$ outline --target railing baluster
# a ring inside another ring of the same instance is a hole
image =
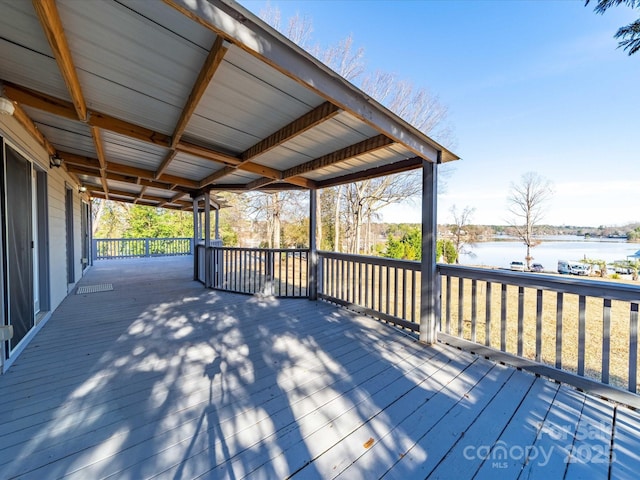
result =
[[[471,324],[471,341],[476,343],[476,333],[477,311],[477,280],[473,279],[472,282],[472,301]]]
[[[402,289],[401,287],[402,293],[402,318],[407,318],[406,314],[407,292],[406,283],[407,273],[408,273],[406,269],[403,269],[402,274]]]
[[[390,281],[391,275],[390,268],[388,265],[386,268],[386,308],[384,312],[385,313],[390,313]]]
[[[543,324],[542,326],[543,312],[543,290],[538,289],[536,295],[536,349],[535,358],[537,362],[542,362],[542,332]]]
[[[500,337],[500,350],[507,352],[506,343],[506,338],[507,304],[507,285],[503,283],[501,286],[501,315],[500,326],[501,330]]]
[[[393,292],[393,313],[396,317],[398,314],[398,295],[399,277],[398,268],[394,268]]]
[[[358,262],[357,264],[358,278],[357,286],[358,296],[357,295],[358,300],[358,304],[361,305],[362,303],[362,269],[363,265],[362,262]]]
[[[410,321],[415,323],[416,303],[417,293],[415,288],[416,286],[416,271],[412,269],[411,274],[411,310]]]
[[[464,300],[464,278],[459,276],[458,281],[458,329],[457,334],[460,338],[464,338],[463,329]]]
[[[451,335],[451,286],[452,282],[451,280],[452,276],[447,276],[446,283],[447,287],[446,298],[446,333]]]
[[[368,264],[364,264],[364,270],[365,274],[364,287],[365,291],[364,292],[364,303],[365,307],[370,307],[369,302],[369,293],[370,287],[372,290],[372,285],[370,285],[369,280],[369,275],[370,265]]]
[[[563,292],[558,292],[556,300],[556,353],[555,351],[556,358],[555,365],[558,369],[562,368],[562,328],[563,306]]]
[[[581,295],[579,297],[579,305],[578,328],[578,357],[577,372],[579,376],[584,376],[585,362],[585,342],[586,330],[585,326],[586,318],[586,300],[585,296]]]
[[[350,268],[351,274],[351,301],[352,303],[356,303],[356,262],[352,261],[351,262],[351,270]]]
[[[383,285],[382,272],[382,266],[378,264],[378,311],[382,312],[382,289]]]
[[[630,324],[629,347],[629,362],[628,387],[629,391],[636,393],[637,389],[637,374],[638,352],[638,303],[630,303]]]
[[[486,282],[485,310],[485,345],[490,347],[491,343],[491,321],[492,289],[492,282]]]
[[[522,357],[523,353],[523,342],[524,320],[524,287],[518,287],[518,308],[517,331],[517,355]]]
[[[346,298],[344,297],[345,291],[345,283],[344,285],[345,279],[345,260],[340,260],[340,268],[341,272],[340,279],[340,298]]]
[[[604,383],[609,384],[610,361],[610,343],[611,321],[611,307],[612,303],[610,299],[604,299],[603,304],[603,322],[602,355],[602,366],[601,381]]]

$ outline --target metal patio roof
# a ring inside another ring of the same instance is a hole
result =
[[[0,81],[5,95],[17,105],[15,116],[50,152],[64,158],[64,168],[87,187],[92,196],[173,208],[188,208],[190,196],[209,191],[304,188],[320,188],[421,167],[423,161],[446,162],[459,158],[385,108],[235,2],[224,0],[107,1],[43,0],[27,1],[0,0]]]

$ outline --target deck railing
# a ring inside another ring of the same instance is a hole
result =
[[[320,251],[318,255],[319,259],[319,285],[318,294],[319,298],[343,305],[414,331],[419,331],[420,289],[420,263],[418,262],[368,256],[343,254],[334,252]]]
[[[212,288],[236,293],[273,295],[277,297],[308,297],[309,293],[308,284],[309,249],[272,249],[221,247],[212,247],[210,256],[212,276],[211,283]]]
[[[636,392],[638,383],[638,305],[640,301],[640,289],[634,285],[564,276],[556,276],[447,265],[439,265],[438,269],[442,279],[442,332],[479,344],[575,374]]]
[[[93,260],[104,259],[159,256],[192,255],[193,251],[193,238],[111,238],[107,239],[93,239]]]
[[[533,370],[581,386],[580,378],[637,392],[638,380],[638,305],[640,301],[640,289],[633,285],[574,277],[515,272],[439,264],[441,340],[478,351],[502,353],[531,363]],[[377,317],[413,331],[419,331],[420,291],[420,263],[416,262],[319,251],[319,297]]]

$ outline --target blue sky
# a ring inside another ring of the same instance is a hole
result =
[[[378,1],[355,0],[287,1],[271,0],[270,4],[280,9],[284,20],[298,13],[313,20],[313,42],[327,47],[352,34],[356,47],[364,47],[367,71],[386,70],[429,90],[447,106],[457,141],[453,150],[463,159],[450,167],[446,190],[438,197],[438,222],[451,222],[451,206],[476,208],[471,222],[479,224],[506,224],[509,219],[507,199],[512,182],[518,182],[522,174],[531,170],[551,180],[555,191],[542,222],[555,225],[612,226],[640,221],[640,115],[640,53],[630,57],[618,47],[613,33],[639,16],[640,11],[620,6],[598,16],[580,0],[486,0]],[[403,206],[385,211],[386,221],[420,221],[418,206]],[[244,0],[240,3],[258,15],[267,1]]]

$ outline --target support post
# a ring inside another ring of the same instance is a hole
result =
[[[308,289],[309,299],[314,301],[317,300],[318,288],[318,261],[316,236],[317,210],[317,189],[309,189],[309,219],[310,217],[309,226],[309,266]]]
[[[219,232],[219,207],[220,209],[219,205],[215,210],[215,240],[219,240],[220,239]]]
[[[429,344],[437,343],[437,332],[440,314],[439,305],[439,291],[436,267],[437,203],[437,164],[423,160],[422,223],[421,288],[420,329],[420,341]],[[440,151],[437,158],[440,164]]]
[[[205,254],[205,286],[209,288],[212,286],[212,280],[211,255],[212,251],[211,246],[211,200],[208,192],[204,197],[204,232]]]
[[[196,197],[193,200],[193,254],[194,265],[193,268],[194,276],[194,280],[199,280],[198,273],[198,267],[199,263],[198,256],[199,253],[197,248],[199,240],[199,224],[198,201]]]

